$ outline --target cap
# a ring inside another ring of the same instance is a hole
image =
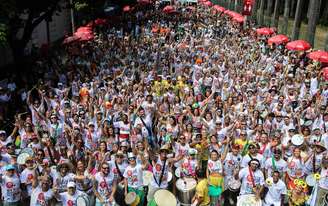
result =
[[[168,145],[164,145],[160,148],[160,152],[164,151],[168,151],[169,150]]]
[[[258,159],[251,159],[249,162],[249,164],[255,164],[260,165],[260,163]]]
[[[0,130],[0,135],[6,135],[6,132],[4,130]]]
[[[89,126],[95,126],[93,122],[89,122],[88,125]]]
[[[67,188],[73,188],[71,187],[75,188],[76,186],[75,182],[68,182],[67,184]]]
[[[121,144],[122,147],[128,147],[128,143],[125,141],[124,140]]]
[[[191,147],[188,151],[189,155],[197,155],[197,150],[192,148]]]
[[[7,171],[10,170],[15,170],[15,167],[11,164],[9,164],[5,166],[5,170]]]
[[[130,152],[128,154],[128,159],[132,158],[136,158],[135,157],[134,153]]]

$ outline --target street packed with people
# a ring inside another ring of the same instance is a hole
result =
[[[138,5],[131,9],[126,9],[119,24],[109,24],[91,28],[95,35],[94,39],[89,41],[75,41],[63,44],[55,56],[38,61],[38,70],[42,77],[38,83],[24,90],[19,90],[12,81],[7,88],[1,88],[1,104],[10,104],[10,93],[20,91],[19,96],[28,110],[8,118],[13,119],[13,125],[0,131],[0,174],[2,206],[47,206],[51,205],[76,206],[112,206],[116,205],[149,206],[199,205],[204,206],[254,205],[275,206],[327,205],[328,175],[328,112],[327,108],[328,86],[322,72],[324,64],[307,57],[308,51],[293,51],[278,43],[268,44],[269,35],[259,35],[251,20],[243,24],[205,4],[171,6],[171,10],[158,3],[150,5]]]

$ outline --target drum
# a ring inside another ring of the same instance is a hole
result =
[[[121,183],[117,184],[117,188],[114,196],[115,201],[119,206],[123,206],[127,205],[125,203],[124,195],[125,191],[124,188],[124,184],[123,182],[119,182]]]
[[[314,174],[310,174],[305,178],[307,179],[305,179],[308,186],[313,187],[314,187],[316,183],[316,178],[315,180]]]
[[[151,182],[153,177],[153,173],[149,171],[143,171],[143,184],[144,186],[148,186]]]
[[[31,156],[27,153],[25,151],[24,153],[20,153],[17,158],[17,162],[20,166],[21,165],[25,164],[26,159]]]
[[[167,182],[171,182],[173,178],[173,176],[171,172],[168,172],[168,175]]]
[[[79,195],[76,200],[76,205],[81,206],[89,206],[90,204],[88,197],[85,195]]]
[[[237,206],[262,206],[262,202],[259,198],[259,200],[256,200],[255,195],[251,194],[246,194],[248,195],[242,195],[237,198]]]
[[[125,197],[125,203],[130,206],[136,206],[138,205],[140,201],[140,197],[134,192],[129,192]]]
[[[241,182],[238,180],[233,179],[235,178],[231,178],[228,182],[228,189],[233,192],[237,192],[239,189],[241,185]]]
[[[154,195],[154,198],[149,202],[147,206],[175,206],[177,205],[177,201],[174,195],[170,192],[167,190],[161,189],[157,191],[156,191]]]
[[[304,141],[304,137],[301,135],[297,134],[293,136],[292,135],[291,141],[293,145],[298,146],[302,145]]]
[[[197,183],[195,179],[188,177],[184,177],[186,178],[181,178],[177,180],[176,184],[177,192],[177,197],[181,205],[186,204],[191,204],[191,201],[194,195],[195,195],[196,187]]]
[[[175,176],[178,178],[180,178],[181,174],[181,171],[179,166],[178,168],[176,168],[175,172]]]

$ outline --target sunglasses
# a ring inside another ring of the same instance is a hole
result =
[[[102,169],[109,169],[109,167],[102,167]]]
[[[129,158],[128,161],[135,161],[135,158]]]

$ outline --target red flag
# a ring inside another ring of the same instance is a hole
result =
[[[250,16],[252,11],[252,7],[254,2],[254,0],[244,0],[243,6],[243,10],[242,14],[246,16]]]

